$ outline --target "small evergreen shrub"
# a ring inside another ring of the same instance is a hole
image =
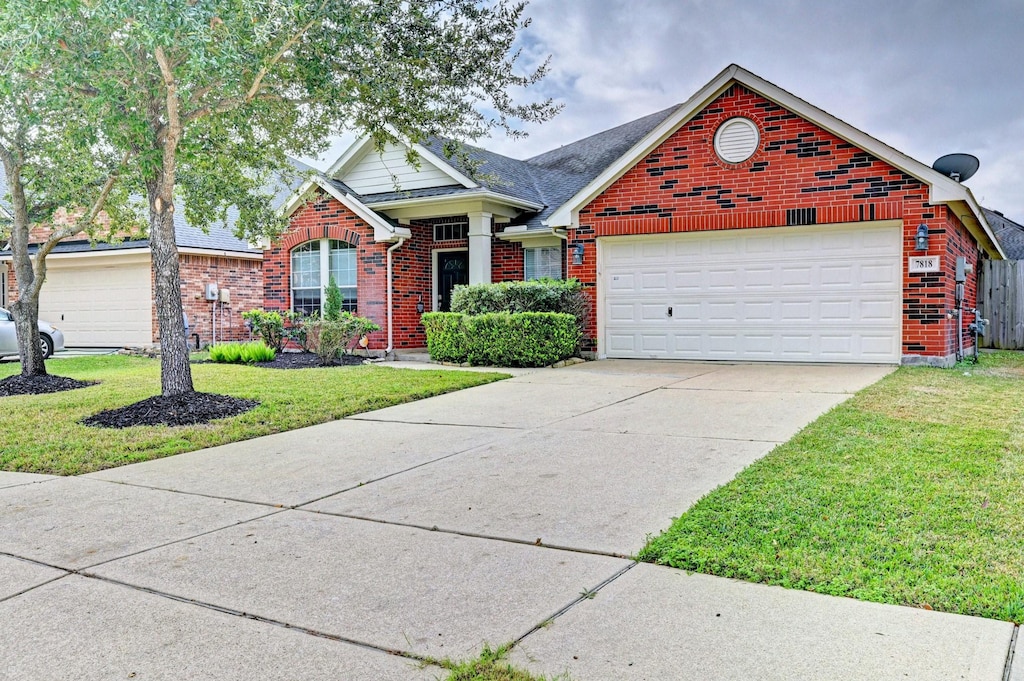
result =
[[[259,336],[267,346],[278,352],[282,350],[284,339],[284,320],[279,312],[254,309],[242,313],[242,318],[249,322],[253,333]]]
[[[306,324],[308,346],[319,356],[322,364],[332,364],[342,352],[346,352],[358,338],[381,329],[378,325],[368,318],[360,317],[346,311],[340,311],[336,320],[325,319],[312,321]]]
[[[324,319],[328,321],[339,321],[342,310],[343,302],[343,295],[332,274],[325,289],[324,312]]]
[[[289,310],[282,313],[282,317],[284,324],[283,334],[284,340],[292,343],[298,346],[305,352],[309,352],[307,324],[319,316],[315,313],[309,316],[293,311]]]
[[[276,351],[259,340],[247,343],[225,343],[209,346],[210,361],[217,363],[252,363],[273,361],[276,356]]]

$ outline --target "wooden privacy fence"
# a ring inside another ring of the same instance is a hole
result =
[[[1024,260],[980,260],[981,267],[978,292],[978,305],[981,317],[988,319],[990,323],[986,335],[980,338],[980,347],[1018,350],[1024,348]]]

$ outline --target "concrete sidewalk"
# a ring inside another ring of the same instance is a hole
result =
[[[517,372],[516,378],[306,429],[68,479],[0,472],[0,679],[444,679],[445,671],[422,660],[474,658],[484,646],[516,641],[514,663],[537,673],[576,679],[1002,679],[1015,629],[1008,623],[834,598],[636,564],[628,557],[686,508],[824,412],[888,373],[887,367],[756,365],[605,361],[554,370]]]

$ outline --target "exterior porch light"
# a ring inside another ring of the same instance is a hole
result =
[[[920,223],[917,229],[915,237],[915,250],[920,251],[927,251],[929,244],[929,231],[927,225],[923,223]]]
[[[583,265],[584,249],[584,244],[581,242],[575,244],[572,249],[572,265]]]

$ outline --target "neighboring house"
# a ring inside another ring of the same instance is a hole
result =
[[[1002,212],[983,208],[988,221],[1003,249],[1008,260],[1024,260],[1024,225],[1009,219]]]
[[[973,266],[980,257],[1004,258],[984,213],[966,187],[736,65],[728,67],[687,102],[526,160],[517,160],[476,148],[467,149],[479,168],[472,174],[444,155],[439,143],[412,146],[421,158],[417,168],[406,162],[406,148],[397,144],[378,153],[367,140],[357,142],[324,174],[307,181],[286,205],[292,227],[264,252],[265,307],[310,312],[322,308],[324,287],[332,273],[344,292],[347,307],[383,326],[369,341],[375,351],[425,346],[421,312],[447,309],[452,288],[459,284],[552,277],[576,277],[591,296],[591,347],[597,357],[952,364],[957,344],[954,269],[959,256]],[[967,277],[964,307],[975,306],[975,278]],[[922,225],[930,237],[926,251],[915,250],[915,238]]]
[[[64,332],[68,347],[96,347],[149,346],[159,341],[150,245],[147,239],[126,240],[116,244],[92,243],[80,236],[59,243],[47,258],[47,279],[40,293],[40,318],[51,322]],[[189,320],[191,343],[197,333],[202,344],[217,340],[247,340],[250,336],[240,313],[263,305],[262,251],[233,236],[231,215],[227,225],[211,227],[207,232],[186,223],[182,210],[173,215],[180,262],[182,303]],[[17,292],[10,250],[0,250],[0,306],[15,298]],[[208,300],[206,294],[208,284],[216,285],[222,300]],[[33,232],[33,241],[42,241],[49,232],[42,228]],[[0,196],[7,194],[0,167]],[[296,161],[296,166],[303,172],[310,168]]]

